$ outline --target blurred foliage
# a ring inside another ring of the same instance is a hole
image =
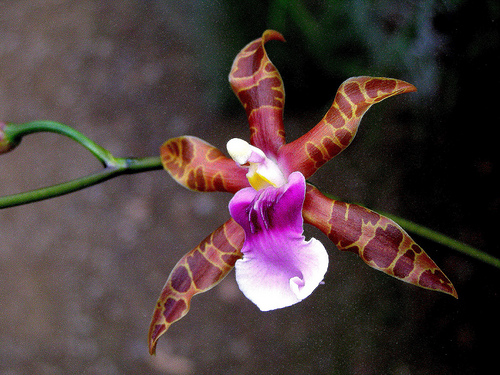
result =
[[[215,102],[224,102],[216,99],[227,97],[219,88],[227,86],[227,74],[233,58],[242,46],[259,36],[267,28],[275,29],[283,33],[288,42],[286,46],[277,44],[267,46],[272,53],[272,58],[285,78],[285,86],[288,93],[301,92],[301,96],[288,95],[296,108],[304,109],[319,101],[325,101],[324,92],[318,89],[319,82],[331,92],[346,78],[359,75],[394,76],[410,81],[418,87],[420,95],[425,96],[433,93],[437,89],[440,73],[437,61],[448,40],[448,36],[440,32],[435,26],[435,20],[457,10],[463,2],[428,0],[416,1],[316,0],[312,1],[292,0],[239,1],[227,0],[208,4],[200,2],[199,20],[212,20],[205,24],[203,49],[207,55],[207,63],[202,64],[210,77],[208,98]],[[210,69],[227,65],[227,71],[215,72]],[[212,64],[214,51],[220,56],[217,64]]]

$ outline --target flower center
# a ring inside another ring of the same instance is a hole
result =
[[[263,151],[241,139],[237,138],[232,138],[227,144],[227,150],[233,160],[241,166],[248,167],[248,172],[246,175],[251,186],[257,191],[270,186],[277,187],[283,186],[287,181],[285,177],[276,162],[268,158]]]

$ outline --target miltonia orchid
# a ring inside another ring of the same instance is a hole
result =
[[[391,96],[416,90],[413,85],[396,79],[365,77],[350,78],[340,86],[331,107],[324,117],[313,129],[293,142],[286,144],[283,124],[284,92],[283,83],[278,71],[268,58],[264,45],[270,40],[285,40],[277,31],[268,30],[258,39],[248,44],[236,57],[229,76],[231,86],[245,108],[250,125],[250,143],[240,139],[229,140],[227,146],[231,159],[214,147],[196,137],[185,136],[168,140],[161,148],[162,165],[176,181],[189,189],[202,192],[221,191],[235,194],[229,204],[230,218],[177,263],[165,284],[155,308],[149,332],[149,353],[154,354],[157,341],[170,325],[188,313],[192,296],[210,289],[219,282],[235,267],[238,285],[242,292],[263,311],[289,306],[307,297],[322,281],[328,266],[328,256],[321,242],[315,239],[304,241],[303,222],[314,225],[326,234],[339,249],[355,252],[370,266],[411,284],[457,296],[452,283],[420,247],[393,221],[363,207],[330,199],[306,181],[320,167],[347,147],[355,135],[362,116],[371,105]]]

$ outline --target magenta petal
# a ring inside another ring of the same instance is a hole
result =
[[[278,188],[270,187],[257,191],[251,187],[238,191],[228,205],[232,217],[244,229],[246,237],[242,250],[243,258],[237,261],[235,265],[237,282],[242,292],[263,311],[271,310],[292,305],[308,297],[322,281],[328,266],[328,255],[323,245],[316,239],[305,241],[303,230],[302,208],[305,195],[305,178],[300,172],[290,174],[288,183]]]

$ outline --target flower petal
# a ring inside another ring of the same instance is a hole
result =
[[[185,255],[176,265],[170,274],[157,302],[149,329],[149,352],[154,355],[157,342],[160,336],[165,333],[171,324],[186,315],[190,307],[191,298],[196,294],[204,292],[210,289],[222,280],[232,269],[236,260],[241,257],[240,251],[244,238],[244,234],[241,228],[234,220],[230,219],[206,238],[195,248]]]
[[[277,156],[277,151],[285,142],[283,122],[283,111],[285,97],[283,83],[279,72],[269,59],[263,45],[270,40],[285,40],[281,34],[272,30],[268,30],[263,33],[262,37],[255,40],[244,47],[234,60],[229,77],[229,81],[233,90],[245,108],[250,125],[251,137],[251,144],[262,150],[265,154],[274,158]]]
[[[245,241],[242,248],[243,258],[236,262],[236,279],[242,292],[263,311],[267,311],[292,305],[308,297],[322,281],[328,267],[328,256],[323,245],[316,239],[305,241],[303,234],[303,220],[301,214],[305,191],[305,180],[301,173],[291,173],[287,184],[279,188],[270,187],[257,191],[252,188],[247,188],[236,193],[229,205],[230,212],[235,221],[245,230]]]
[[[450,281],[434,262],[430,258],[421,247],[417,245],[401,227],[393,221],[361,206],[345,203],[327,198],[313,186],[308,185],[303,211],[303,215],[306,222],[315,226],[325,233],[340,250],[347,250],[356,253],[370,266],[406,282],[425,288],[443,292],[457,297],[456,290]]]
[[[188,136],[181,137],[170,139],[161,146],[160,151],[162,162],[164,167],[171,176],[180,184],[192,190],[206,192],[218,191],[234,193],[242,188],[249,186],[245,170],[239,166],[231,159],[227,157],[215,147],[196,137]]]
[[[392,96],[417,90],[414,86],[404,81],[386,78],[364,77],[351,78],[344,82],[339,88],[332,106],[324,117],[316,126],[303,136],[281,148],[279,152],[278,163],[287,171],[301,171],[306,179],[325,163],[338,154],[349,145],[356,133],[363,115],[372,105]]]

